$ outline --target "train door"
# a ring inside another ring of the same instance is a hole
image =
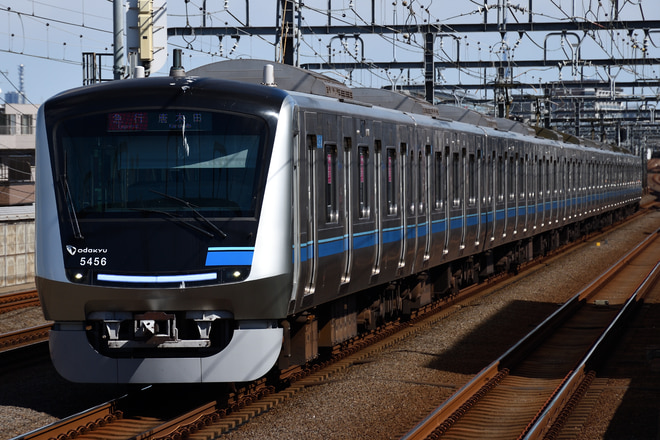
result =
[[[408,130],[403,127],[399,127],[399,135],[400,143],[399,148],[400,164],[400,191],[402,199],[401,206],[401,240],[399,264],[400,273],[410,273],[412,269],[412,263],[411,256],[414,251],[416,230],[415,208],[414,193],[414,181],[413,177],[415,168],[415,150],[413,146],[409,144]]]
[[[375,122],[373,127],[374,145],[374,214],[376,235],[375,240],[374,259],[374,263],[371,270],[372,278],[372,282],[376,281],[373,277],[378,277],[381,270],[381,264],[383,244],[383,217],[386,212],[383,208],[383,204],[382,200],[383,194],[383,182],[384,176],[383,153],[381,137],[381,126],[380,122]]]
[[[428,143],[425,146],[423,160],[423,168],[424,178],[422,184],[420,203],[420,210],[423,217],[425,235],[423,261],[427,262],[430,258],[432,242],[432,221],[431,214],[432,210],[431,195],[432,169],[432,155],[433,147]],[[426,141],[430,142],[430,139]]]
[[[586,210],[588,213],[592,213],[594,204],[593,191],[593,161],[587,161],[586,164],[587,169],[586,184],[585,183],[587,194],[587,205]]]
[[[443,161],[444,191],[445,189],[444,198],[444,204],[445,232],[445,237],[443,250],[443,254],[448,254],[450,249],[450,242],[452,234],[451,227],[452,220],[451,217],[451,209],[453,202],[450,189],[451,187],[450,160],[451,161],[451,134],[445,134],[444,150]]]
[[[423,136],[418,139],[419,148],[413,152],[415,159],[412,177],[411,175],[413,193],[412,198],[411,214],[413,215],[414,226],[413,230],[414,234],[414,245],[412,242],[409,250],[412,254],[411,261],[411,272],[417,272],[421,269],[425,260],[426,248],[427,225],[425,212],[426,204],[425,189],[426,185],[425,148],[422,142]]]
[[[483,205],[482,201],[484,188],[483,171],[484,138],[481,136],[476,136],[476,176],[475,174],[476,182],[476,227],[474,241],[475,246],[479,246],[483,239],[482,237],[483,227],[482,217]]]
[[[461,192],[462,206],[462,225],[460,249],[465,249],[467,243],[474,240],[474,228],[471,227],[475,212],[475,199],[477,176],[475,175],[476,161],[474,150],[474,145],[468,142],[468,135],[464,133],[459,136],[460,141],[462,166],[462,177],[461,182],[463,187]]]
[[[552,226],[552,221],[554,217],[554,197],[555,197],[554,193],[555,181],[554,164],[555,162],[553,157],[548,157],[548,160],[546,164],[546,180],[547,194],[548,200],[547,204],[548,208],[547,221],[549,226]]]
[[[465,248],[467,229],[467,207],[468,203],[466,195],[466,189],[469,185],[471,179],[466,171],[467,167],[467,153],[464,142],[459,142],[460,150],[460,162],[458,167],[454,167],[455,196],[454,201],[458,200],[460,211],[460,225],[461,223],[460,242],[459,249],[463,250]],[[464,134],[460,134],[460,140],[464,141]],[[459,158],[458,153],[456,153],[455,158]]]
[[[355,209],[353,209],[353,201],[354,193],[352,176],[354,172],[353,149],[353,119],[350,117],[342,117],[343,151],[343,183],[341,191],[343,198],[343,205],[342,214],[344,218],[343,225],[343,264],[344,270],[341,279],[342,284],[350,283],[354,249],[353,248],[353,230]]]
[[[505,153],[505,168],[506,190],[505,197],[506,201],[505,214],[506,220],[504,236],[511,238],[515,230],[517,221],[517,200],[515,196],[515,182],[516,178],[515,169],[515,152],[517,149],[517,144],[513,141],[509,141],[508,152]]]
[[[450,179],[450,193],[449,197],[450,205],[450,212],[449,216],[450,222],[450,229],[449,233],[450,237],[450,251],[456,251],[461,246],[463,246],[463,220],[464,216],[463,209],[463,186],[461,180],[463,171],[460,147],[457,144],[456,139],[457,137],[455,133],[452,133],[452,148],[448,159],[451,167],[449,175]]]
[[[562,184],[560,187],[561,213],[562,221],[566,222],[568,215],[568,199],[569,195],[568,186],[569,179],[568,176],[568,162],[566,157],[564,157],[561,162],[561,176]]]
[[[447,249],[445,240],[447,228],[447,218],[445,214],[447,196],[446,195],[446,168],[443,142],[445,138],[441,132],[435,132],[433,139],[434,146],[432,147],[429,168],[429,189],[432,203],[427,208],[430,220],[429,229],[429,265],[434,266],[440,264]]]
[[[517,194],[519,210],[519,220],[517,226],[517,230],[520,232],[526,232],[527,226],[527,213],[525,197],[525,169],[524,152],[527,148],[527,144],[524,144],[524,146],[517,158]]]
[[[581,217],[585,212],[585,195],[586,193],[585,188],[584,163],[583,158],[581,153],[577,159],[576,181],[577,193],[577,209],[576,216]]]
[[[471,137],[472,142],[467,149],[466,156],[467,154],[464,184],[465,186],[464,192],[465,208],[465,230],[463,245],[468,246],[472,249],[479,240],[478,236],[480,225],[479,180],[480,176],[479,169],[479,156],[482,152],[477,145],[478,139]]]
[[[480,227],[480,209],[478,187],[479,189],[479,168],[478,157],[481,153],[479,138],[472,135],[464,137],[462,152],[464,157],[463,184],[463,198],[464,202],[463,211],[464,213],[462,246],[465,248],[468,244],[471,250],[478,240],[478,231]]]
[[[494,157],[495,167],[494,185],[495,191],[494,197],[495,201],[494,238],[499,241],[506,236],[505,230],[507,213],[506,210],[506,182],[505,178],[506,158],[504,155],[503,149],[498,145],[495,158]]]
[[[567,187],[567,203],[568,219],[572,219],[573,215],[574,205],[574,190],[573,192],[574,179],[573,172],[574,168],[574,164],[572,159],[570,155],[567,164],[567,176],[568,180]]]
[[[301,280],[305,282],[303,296],[312,295],[315,289],[318,261],[318,241],[317,237],[318,223],[317,201],[319,197],[318,190],[318,167],[316,163],[317,150],[322,150],[323,146],[322,137],[319,133],[317,125],[317,113],[306,112],[304,116],[305,132],[305,141],[304,148],[301,152],[301,162],[298,168],[300,175],[306,177],[300,179],[300,188],[306,192],[300,198],[301,202],[300,211],[302,218],[300,219],[301,229],[300,239],[301,245],[301,265]]]
[[[351,198],[351,217],[353,225],[350,233],[352,237],[351,277],[351,284],[355,289],[365,287],[370,283],[371,277],[376,266],[379,250],[379,233],[377,229],[374,211],[375,198],[374,155],[374,144],[370,121],[366,120],[354,119],[356,145],[353,149],[353,155],[354,159],[350,176],[353,196]]]
[[[541,206],[540,221],[540,226],[544,227],[546,222],[547,212],[547,160],[545,156],[542,156],[539,160],[539,201]]]
[[[416,136],[414,135],[416,147],[412,153],[415,159],[411,178],[412,182],[412,205],[410,209],[411,220],[415,224],[412,232],[414,235],[414,245],[411,240],[409,251],[411,260],[411,273],[420,271],[429,257],[430,241],[430,221],[428,211],[429,202],[428,197],[428,159],[430,152],[430,133],[425,130],[418,130]]]
[[[540,209],[542,209],[540,195],[540,169],[538,156],[535,154],[532,161],[531,166],[533,170],[532,197],[532,203],[534,207],[533,225],[533,229],[536,230],[539,226],[539,222],[540,218],[539,213]]]
[[[350,262],[347,250],[347,241],[345,236],[348,227],[345,223],[347,219],[345,168],[344,162],[347,158],[345,149],[350,147],[347,140],[340,136],[343,121],[338,115],[327,113],[319,113],[313,162],[312,178],[314,187],[310,195],[314,197],[312,201],[314,218],[316,223],[313,240],[314,246],[314,264],[313,291],[314,295],[304,305],[312,305],[331,300],[337,296],[343,281],[347,281],[346,277]]]
[[[525,149],[525,153],[521,155],[520,163],[521,169],[521,177],[522,185],[521,190],[522,192],[521,197],[522,203],[525,208],[524,219],[523,232],[527,233],[529,226],[530,218],[529,195],[529,191],[528,184],[529,180],[528,175],[529,172],[528,167],[529,157],[527,152],[529,149],[529,144],[527,144]]]
[[[400,262],[400,248],[402,240],[401,223],[401,200],[399,154],[396,146],[396,127],[389,124],[382,124],[382,143],[383,143],[379,176],[380,194],[380,216],[382,240],[381,255],[379,266],[379,271],[381,275],[385,274],[386,278],[393,278]]]
[[[496,195],[496,171],[497,143],[497,139],[493,138],[488,138],[488,147],[486,169],[486,175],[485,182],[487,193],[486,201],[487,205],[487,219],[488,241],[492,243],[495,239],[496,213],[497,196]]]

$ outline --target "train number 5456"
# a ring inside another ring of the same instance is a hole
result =
[[[80,262],[80,266],[105,266],[107,263],[107,258],[105,257],[93,257],[84,258],[86,257],[81,257]]]

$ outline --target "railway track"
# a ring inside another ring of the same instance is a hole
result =
[[[505,354],[482,371],[450,399],[434,411],[416,427],[404,436],[404,440],[431,439],[482,438],[523,439],[554,438],[574,407],[593,379],[595,369],[605,354],[606,349],[640,300],[657,282],[660,272],[660,249],[658,230],[601,277],[578,294]]]
[[[47,341],[49,336],[49,331],[51,327],[51,323],[7,333],[0,334],[0,352],[6,351],[38,343]]]
[[[250,389],[243,389],[204,401],[172,414],[172,408],[160,408],[159,399],[166,406],[171,403],[172,392],[165,398],[157,399],[143,398],[142,403],[137,405],[127,405],[125,399],[107,403],[102,416],[82,414],[61,421],[47,428],[49,433],[39,430],[20,438],[30,439],[55,438],[157,438],[164,439],[185,438],[196,431],[199,438],[213,438],[244,424],[251,418],[276,406],[306,387],[322,383],[335,374],[378,353],[427,328],[454,312],[452,305],[473,301],[480,296],[502,288],[501,283],[492,282],[475,286],[462,292],[456,297],[422,311],[410,322],[392,324],[347,347],[332,360],[309,369],[287,372],[286,380],[291,386],[278,385],[277,388],[262,381],[252,385]],[[522,269],[518,278],[534,270],[534,264]],[[546,264],[552,259],[547,259],[542,262]],[[149,407],[146,416],[144,407]],[[189,389],[182,394],[190,394]]]
[[[28,307],[40,306],[40,303],[36,289],[27,291],[7,293],[7,294],[0,295],[0,314]]]

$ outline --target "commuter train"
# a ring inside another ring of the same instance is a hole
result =
[[[55,322],[50,334],[51,357],[57,370],[64,378],[77,382],[144,383],[242,382],[300,365],[387,320],[401,316],[498,271],[509,270],[576,237],[631,213],[638,207],[642,192],[642,158],[596,143],[455,107],[432,105],[403,94],[382,90],[349,88],[329,78],[289,66],[242,59],[211,64],[186,73],[175,66],[170,76],[117,81],[71,90],[49,99],[39,110],[37,137],[36,221],[37,285],[45,317]]]

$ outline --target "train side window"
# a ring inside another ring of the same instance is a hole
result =
[[[402,176],[403,187],[403,191],[405,203],[408,207],[409,214],[413,215],[415,212],[415,203],[413,199],[414,193],[413,187],[414,163],[415,159],[414,152],[412,148],[408,151],[406,143],[401,143],[401,157],[402,161],[401,166],[403,177]]]
[[[453,153],[452,158],[452,189],[453,207],[460,207],[460,182],[461,178],[460,173],[460,159],[458,153]]]
[[[511,201],[515,200],[516,184],[517,176],[515,162],[515,157],[511,154],[508,161],[508,170],[506,170],[507,177],[508,181],[508,184],[506,189],[508,193],[508,197]]]
[[[434,195],[435,199],[434,204],[436,210],[439,210],[443,208],[443,202],[445,198],[443,192],[443,178],[444,176],[443,171],[444,167],[443,160],[441,152],[436,152],[434,158],[434,168],[435,172],[434,179]]]
[[[550,184],[551,180],[550,169],[550,161],[545,159],[544,164],[545,185],[545,189],[546,195],[548,195],[549,196],[551,192],[550,188],[551,188]]]
[[[525,185],[524,162],[524,157],[521,156],[517,162],[517,188],[518,196],[520,200],[525,200],[525,191],[524,187]]]
[[[468,157],[468,172],[466,178],[468,182],[469,193],[468,197],[469,205],[473,207],[476,203],[477,195],[477,182],[478,176],[476,172],[476,165],[475,154],[470,153]]]
[[[585,185],[584,184],[584,177],[582,171],[582,162],[578,162],[577,165],[576,175],[578,180],[578,185],[577,185],[579,190],[583,190]]]
[[[533,199],[534,195],[533,180],[533,164],[530,163],[530,156],[525,154],[525,160],[526,188],[527,196],[529,200]]]
[[[386,162],[387,170],[387,179],[386,190],[388,215],[397,215],[397,198],[398,190],[396,178],[397,163],[396,152],[395,148],[387,148],[387,164]]]
[[[367,146],[358,146],[358,187],[359,219],[366,219],[370,218],[370,193],[371,187],[369,184],[369,175],[370,165],[369,150]]]
[[[539,159],[537,163],[537,195],[539,198],[543,197],[543,160]]]
[[[484,167],[484,183],[485,187],[484,196],[484,203],[490,204],[493,200],[494,183],[493,178],[494,178],[493,167],[494,154],[486,154],[486,163]]]
[[[326,223],[337,223],[339,218],[337,206],[337,193],[338,189],[337,174],[337,149],[336,145],[325,145],[325,177],[326,187],[325,191],[326,203]]]
[[[418,157],[418,165],[419,169],[418,171],[417,194],[418,212],[420,215],[424,213],[425,209],[427,188],[426,183],[427,174],[428,166],[428,153],[431,147],[427,146],[424,155],[420,150]]]
[[[504,178],[505,172],[504,167],[505,169],[505,162],[502,156],[498,156],[497,161],[498,159],[497,166],[497,200],[500,202],[504,200],[505,188],[505,183]]]

